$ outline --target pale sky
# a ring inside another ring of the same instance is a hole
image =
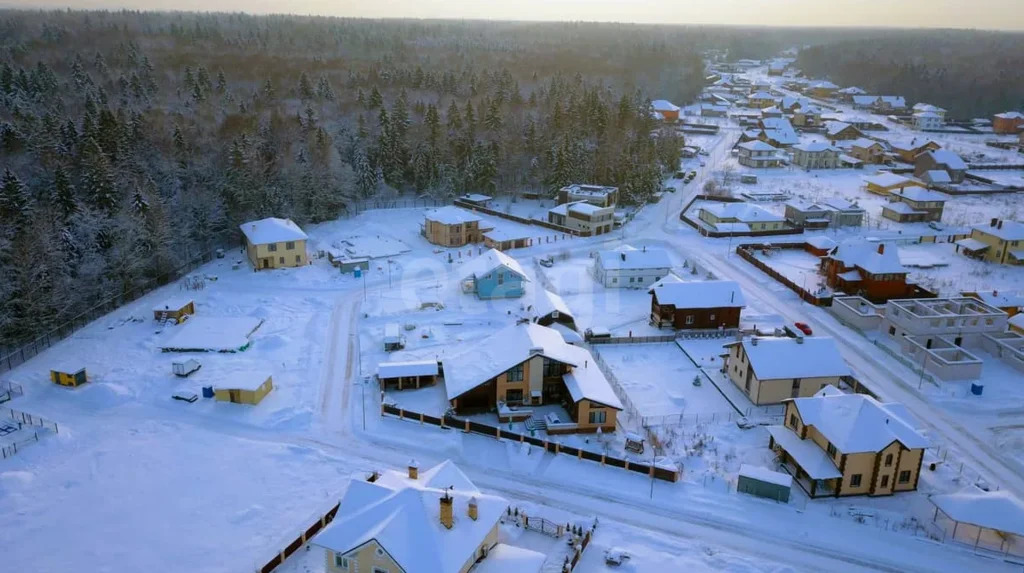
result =
[[[683,23],[740,25],[943,27],[1024,30],[1024,0],[62,0],[0,0],[0,6],[41,8],[50,7],[85,9],[121,9],[246,12],[255,14],[284,13],[361,17],[454,18],[516,20],[572,20],[675,24]]]

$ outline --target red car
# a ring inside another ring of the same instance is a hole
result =
[[[800,322],[795,322],[794,325],[804,334],[809,336],[812,335],[812,330],[806,323]]]

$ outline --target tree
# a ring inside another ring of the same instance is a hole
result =
[[[24,186],[20,180],[8,167],[0,180],[0,219],[14,222],[16,227],[25,223],[30,217],[30,199]]]

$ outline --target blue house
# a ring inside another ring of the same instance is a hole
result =
[[[491,249],[466,264],[460,271],[462,277],[461,281],[463,292],[474,293],[481,299],[514,298],[521,297],[525,291],[525,283],[529,280],[520,264],[516,260],[496,249]]]

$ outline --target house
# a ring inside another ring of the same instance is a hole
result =
[[[673,104],[666,100],[659,99],[651,102],[653,110],[657,113],[660,114],[663,120],[668,123],[674,123],[678,121],[679,117],[680,107]]]
[[[477,207],[488,208],[493,198],[491,196],[477,193],[468,193],[459,197],[459,200]]]
[[[1008,325],[1010,330],[1019,334],[1024,335],[1024,314],[1019,313],[1008,320]]]
[[[433,244],[446,247],[460,247],[472,243],[477,243],[482,240],[481,219],[473,213],[454,206],[445,206],[427,212],[424,217],[425,221],[422,232],[427,241]]]
[[[882,217],[899,222],[941,221],[945,203],[948,197],[944,194],[918,187],[912,187],[889,193],[889,203],[883,206]]]
[[[905,163],[913,164],[918,156],[923,152],[941,149],[941,145],[933,140],[920,139],[914,139],[907,141],[889,141],[889,146],[895,158]]]
[[[741,143],[737,146],[739,151],[737,160],[740,165],[756,168],[780,167],[786,158],[781,154],[780,150],[770,144],[760,140],[754,140]]]
[[[734,329],[739,327],[741,310],[745,305],[745,299],[737,282],[721,280],[691,282],[666,282],[651,289],[651,308],[650,321],[659,328],[668,327],[679,330],[700,329]]]
[[[309,263],[306,250],[307,235],[292,220],[272,217],[239,225],[244,236],[246,252],[250,262],[256,270],[303,266]]]
[[[408,388],[418,389],[426,385],[432,385],[436,383],[439,372],[439,365],[437,360],[418,360],[412,361],[380,362],[377,369],[377,378],[382,391],[388,388],[394,388],[401,390]]]
[[[761,109],[760,116],[762,118],[782,118],[783,114],[782,110],[775,106]]]
[[[849,153],[855,158],[867,164],[882,164],[885,160],[885,152],[886,148],[880,142],[862,137],[859,137],[851,141],[849,145]]]
[[[558,330],[530,323],[507,326],[486,339],[474,342],[471,349],[456,355],[442,358],[446,394],[451,407],[459,414],[495,410],[501,404],[531,406],[555,404],[563,407],[571,420],[558,422],[559,430],[584,433],[615,430],[617,413],[624,407],[587,349],[566,343]],[[555,429],[548,421],[548,431],[553,433]]]
[[[906,104],[905,99],[901,96],[856,95],[851,97],[855,109],[869,109],[876,113],[889,113],[906,109]]]
[[[923,131],[932,130],[941,130],[945,123],[944,116],[936,112],[928,111],[918,111],[913,114],[912,119],[912,125],[915,129]]]
[[[598,206],[583,200],[574,202],[557,205],[548,211],[548,222],[577,231],[580,236],[586,237],[609,233],[614,227],[614,206]]]
[[[346,249],[330,248],[326,250],[327,257],[331,265],[339,269],[341,273],[352,273],[357,269],[364,272],[369,270],[370,262],[369,257],[352,256]]]
[[[672,264],[667,252],[661,249],[644,247],[641,249],[625,246],[617,249],[600,251],[597,254],[594,272],[596,281],[608,288],[624,287],[639,288],[646,288],[656,281],[669,274]]]
[[[929,113],[934,113],[944,119],[948,110],[943,108],[926,103],[921,102],[916,104],[912,108],[912,113],[920,113],[924,112]]]
[[[865,211],[856,204],[840,198],[830,198],[816,203],[810,203],[795,201],[790,202],[785,205],[785,218],[792,226],[808,229],[819,229],[829,227],[861,226]]]
[[[726,117],[728,113],[728,106],[720,104],[702,103],[700,106],[700,115],[703,117]]]
[[[793,114],[791,122],[794,126],[804,128],[815,127],[821,124],[821,109],[814,106],[799,107]]]
[[[756,405],[778,404],[789,398],[810,397],[827,385],[838,386],[842,377],[851,375],[850,369],[840,355],[834,340],[828,337],[760,338],[754,337],[724,345],[728,352],[723,367],[730,379]]]
[[[64,386],[71,387],[76,387],[85,384],[90,380],[85,367],[79,368],[75,368],[62,368],[50,370],[50,378],[53,383]]]
[[[758,138],[776,147],[789,147],[800,142],[800,139],[789,119],[785,118],[762,118],[758,124],[760,132]]]
[[[848,123],[840,121],[827,121],[824,123],[825,131],[825,136],[831,141],[855,140],[863,137],[863,133],[856,127]]]
[[[599,207],[613,207],[617,204],[619,196],[619,191],[617,187],[582,184],[572,184],[561,188],[558,193],[557,198],[557,203],[561,204],[584,201]]]
[[[827,227],[829,223],[824,207],[814,203],[809,203],[796,201],[792,201],[785,204],[785,218],[787,222],[795,227],[807,229],[818,229]]]
[[[925,151],[915,157],[915,176],[921,177],[925,172],[936,170],[946,171],[953,183],[959,183],[963,182],[966,176],[968,166],[958,154],[946,149],[938,149]]]
[[[577,330],[574,316],[562,297],[555,293],[545,289],[539,289],[540,293],[531,307],[526,309],[532,313],[532,321],[537,324],[562,330],[557,327],[562,325],[573,331]]]
[[[784,73],[788,66],[787,62],[771,62],[768,67],[767,74],[770,76],[780,76]]]
[[[922,173],[920,177],[923,182],[927,184],[929,188],[946,186],[952,184],[952,179],[947,171],[943,170],[929,170]]]
[[[847,394],[827,386],[811,397],[794,398],[785,402],[784,425],[769,426],[769,447],[779,455],[783,465],[796,479],[811,497],[864,495],[879,496],[917,489],[925,449],[930,446],[928,440],[916,429],[910,416],[903,406],[895,403],[881,403],[865,394]]]
[[[476,294],[478,298],[483,300],[503,298],[514,298],[521,297],[525,291],[525,284],[529,279],[518,261],[502,252],[492,248],[467,263],[459,270],[463,292]]]
[[[748,101],[749,107],[762,109],[774,106],[776,102],[775,96],[766,91],[758,91],[750,94],[748,97]]]
[[[481,560],[486,563],[494,549],[500,546],[500,521],[508,507],[508,501],[500,497],[483,493],[449,460],[423,472],[419,471],[418,463],[411,459],[406,473],[391,470],[374,474],[366,481],[352,480],[340,502],[337,515],[310,543],[325,550],[325,573],[466,573]]]
[[[172,320],[176,323],[184,322],[187,318],[195,313],[195,308],[193,298],[180,296],[173,297],[154,307],[153,311],[155,320],[163,321]]]
[[[884,196],[898,190],[902,190],[911,187],[918,187],[925,188],[924,184],[916,179],[902,176],[887,171],[883,171],[873,176],[864,177],[867,191]]]
[[[1011,111],[994,115],[992,122],[992,129],[995,134],[1014,134],[1024,128],[1024,113],[1017,111]]]
[[[514,232],[503,229],[497,229],[488,231],[483,234],[484,247],[505,251],[518,248],[525,248],[531,246],[532,242],[532,238],[524,232]]]
[[[849,201],[838,197],[830,197],[818,202],[825,210],[825,214],[829,221],[829,225],[833,227],[862,226],[865,210],[854,202]]]
[[[832,98],[839,89],[839,86],[829,81],[819,81],[809,85],[805,91],[809,95],[821,99],[825,99]]]
[[[823,235],[814,235],[806,238],[803,246],[805,251],[817,257],[821,257],[826,255],[834,249],[837,245],[835,241]]]
[[[910,289],[906,280],[908,272],[900,261],[896,247],[883,244],[849,242],[841,244],[830,254],[822,258],[820,268],[828,286],[834,290],[849,294],[858,294],[870,300],[882,300],[908,296]]]
[[[839,149],[827,143],[821,142],[807,142],[801,143],[792,147],[793,156],[792,163],[805,169],[835,169],[838,165]]]
[[[774,231],[785,229],[785,218],[752,204],[740,202],[738,203],[712,203],[700,208],[699,219],[714,229],[723,231],[726,227],[730,230],[743,232]]]
[[[243,372],[234,374],[221,385],[216,386],[214,390],[214,398],[218,401],[222,401],[241,404],[258,405],[273,388],[272,376],[263,373]]]
[[[956,242],[958,252],[962,250],[966,255],[995,263],[1020,265],[1024,263],[1024,223],[993,218],[988,226],[976,226],[972,228],[970,237],[960,240]]]
[[[853,97],[866,95],[866,91],[858,87],[852,86],[851,87],[843,88],[836,91],[836,95],[840,101],[849,103],[853,101]]]

